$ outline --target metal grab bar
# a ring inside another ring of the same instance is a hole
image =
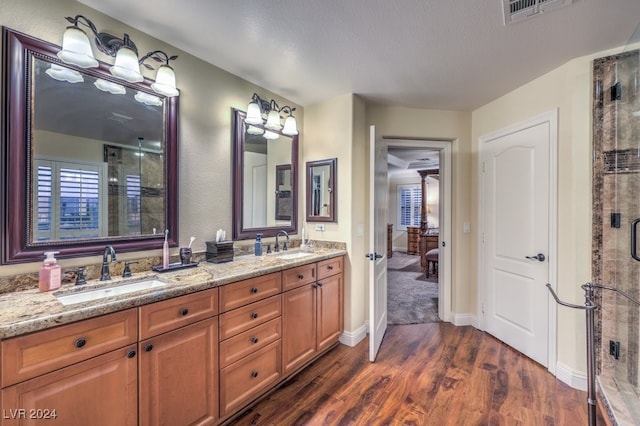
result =
[[[587,354],[587,370],[588,387],[587,392],[588,426],[596,426],[596,398],[595,380],[596,376],[595,369],[595,322],[594,311],[596,307],[594,303],[594,289],[600,289],[613,291],[621,295],[640,307],[640,302],[625,292],[616,288],[592,283],[587,283],[580,286],[585,292],[585,306],[577,305],[561,301],[549,283],[546,285],[556,302],[560,305],[575,309],[585,310],[586,314],[586,332]]]
[[[631,222],[631,254],[632,258],[638,261],[640,261],[640,256],[638,255],[637,246],[637,229],[638,225],[640,222],[640,218],[638,218]]]

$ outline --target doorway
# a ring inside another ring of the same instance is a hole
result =
[[[389,324],[407,324],[439,321],[451,321],[451,272],[450,249],[447,243],[450,239],[451,203],[450,177],[451,173],[451,142],[415,139],[384,138],[388,148],[389,221],[392,228],[388,264],[388,312]],[[422,191],[422,178],[418,170],[439,170],[426,179],[426,228],[431,231],[430,241],[439,251],[437,262],[429,262],[429,276],[419,251],[420,243],[420,198]],[[403,195],[414,201],[414,206],[407,208],[407,202],[403,211],[401,199]],[[413,232],[419,231],[409,250],[409,234],[407,228]],[[413,220],[407,221],[407,216],[413,216]],[[420,189],[412,193],[416,188]]]

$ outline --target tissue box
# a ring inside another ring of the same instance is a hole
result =
[[[213,241],[207,241],[206,244],[206,261],[213,263],[222,263],[232,261],[234,256],[234,252],[233,241],[221,241],[217,242]]]

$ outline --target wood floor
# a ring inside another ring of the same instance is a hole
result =
[[[541,366],[489,335],[470,327],[456,327],[447,323],[390,326],[375,363],[369,363],[367,339],[353,348],[341,345],[331,351],[239,417],[231,424],[238,425],[514,425],[587,425],[586,393],[573,389],[557,380]]]

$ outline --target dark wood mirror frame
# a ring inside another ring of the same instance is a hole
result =
[[[276,235],[278,231],[283,230],[288,233],[293,234],[297,233],[297,216],[298,206],[297,202],[298,162],[298,136],[289,136],[279,132],[275,132],[283,136],[291,138],[291,155],[292,201],[291,224],[287,226],[280,226],[257,228],[244,228],[243,223],[243,169],[244,139],[245,125],[244,120],[246,116],[245,112],[234,108],[232,109],[233,139],[233,170],[232,174],[233,184],[233,240],[240,240],[251,239],[255,238],[257,233],[263,234],[263,237],[272,237]],[[263,126],[255,125],[255,127],[263,128]]]
[[[336,213],[337,209],[336,201],[337,185],[337,158],[307,162],[306,167],[307,190],[306,193],[306,222],[337,222],[337,217]],[[323,167],[328,165],[329,169],[329,181],[331,186],[328,188],[329,192],[328,214],[325,216],[311,214],[313,209],[312,203],[313,181],[313,171],[314,167]]]
[[[29,196],[32,152],[31,135],[31,79],[28,67],[32,56],[62,65],[56,56],[61,47],[3,27],[3,82],[2,125],[0,161],[3,171],[1,191],[1,235],[3,243],[0,249],[2,265],[43,260],[43,251],[58,251],[57,259],[100,254],[106,245],[112,245],[118,252],[157,249],[162,247],[164,234],[148,235],[120,236],[60,241],[32,244],[28,235],[28,227],[31,216],[29,209]],[[178,97],[165,98],[165,173],[166,177],[165,222],[169,232],[169,246],[178,246]],[[80,72],[113,81],[108,69],[108,64],[100,63],[98,68],[88,70],[65,65]],[[150,87],[151,81],[147,80],[140,84],[119,83],[131,88],[153,93]]]

